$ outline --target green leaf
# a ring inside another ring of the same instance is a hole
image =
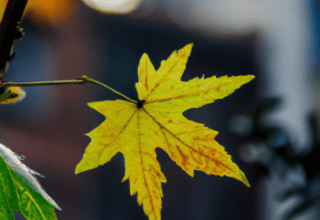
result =
[[[62,210],[43,189],[34,176],[35,175],[41,175],[32,170],[22,163],[17,155],[8,148],[0,144],[0,219],[9,220],[14,219],[14,211],[19,211],[25,218],[35,220],[53,220],[57,219],[54,211],[54,207],[60,210]]]
[[[9,220],[14,219],[14,214],[13,210],[18,210],[19,206],[18,199],[17,200],[18,193],[14,185],[10,169],[3,159],[4,158],[0,157],[0,187],[1,185],[0,192],[0,218],[3,219],[7,219]]]

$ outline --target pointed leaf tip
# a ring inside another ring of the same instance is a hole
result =
[[[244,183],[247,187],[251,188],[251,187],[244,173],[240,170],[239,169],[239,174],[241,178],[240,181]]]

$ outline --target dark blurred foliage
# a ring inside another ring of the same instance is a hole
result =
[[[247,142],[240,150],[239,153],[244,161],[255,164],[254,167],[255,172],[254,177],[257,179],[264,175],[268,175],[272,172],[279,176],[282,181],[286,181],[290,183],[286,188],[277,192],[275,199],[281,202],[286,202],[292,197],[301,195],[302,199],[298,205],[294,206],[289,210],[285,210],[282,215],[284,219],[291,219],[300,215],[307,211],[311,207],[319,203],[320,199],[320,170],[316,164],[318,164],[320,152],[320,114],[318,110],[311,111],[307,118],[312,134],[312,142],[311,146],[303,148],[307,150],[296,152],[294,146],[295,144],[291,137],[289,137],[287,130],[278,124],[270,126],[263,122],[263,118],[278,108],[281,102],[281,98],[274,98],[270,97],[259,100],[249,108],[246,114],[234,116],[231,122],[230,127],[233,132],[237,133],[245,138]]]

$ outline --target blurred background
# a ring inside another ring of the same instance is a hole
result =
[[[117,1],[99,0],[29,0],[27,12],[21,26],[26,34],[23,40],[16,42],[14,49],[16,55],[9,68],[5,81],[25,82],[50,80],[74,79],[78,76],[86,75],[104,83],[133,99],[137,99],[134,83],[138,81],[137,72],[138,62],[143,53],[147,53],[156,69],[172,52],[193,41],[194,47],[182,79],[186,81],[195,77],[206,76],[243,75],[252,74],[257,77],[228,97],[201,108],[188,110],[183,115],[220,132],[216,139],[232,157],[234,161],[246,175],[252,187],[248,188],[238,181],[226,177],[210,176],[198,171],[192,179],[160,149],[156,151],[167,183],[162,185],[164,193],[162,219],[178,220],[245,219],[320,219],[320,199],[319,141],[319,100],[320,71],[319,52],[320,0],[314,0],[226,0],[222,1],[206,0],[121,0]],[[136,196],[130,196],[128,181],[121,183],[124,173],[124,158],[119,152],[110,162],[96,169],[76,175],[74,171],[90,141],[84,134],[89,132],[103,121],[104,117],[87,106],[86,102],[120,99],[116,95],[94,84],[25,88],[26,98],[15,105],[0,105],[0,142],[25,158],[24,163],[47,178],[39,180],[44,188],[64,211],[56,211],[58,219],[77,220],[110,220],[147,219],[142,208],[138,206]]]

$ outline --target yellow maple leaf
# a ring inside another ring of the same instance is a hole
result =
[[[131,102],[120,100],[88,103],[89,106],[105,116],[106,120],[87,135],[92,139],[84,154],[83,158],[77,166],[75,174],[95,168],[108,162],[117,152],[121,152],[125,159],[125,175],[123,180],[130,179],[130,195],[137,194],[138,203],[143,205],[144,212],[152,220],[161,220],[162,194],[161,182],[167,182],[156,157],[155,149],[159,147],[165,151],[175,163],[191,176],[195,175],[193,170],[201,170],[208,174],[224,175],[238,179],[248,186],[250,186],[244,174],[232,160],[223,147],[214,140],[218,132],[210,129],[201,124],[189,120],[183,116],[183,112],[191,108],[197,108],[225,97],[244,84],[252,80],[254,76],[250,75],[246,76],[226,77],[195,78],[187,82],[182,82],[180,79],[185,69],[187,61],[192,49],[192,43],[178,51],[174,51],[166,61],[162,61],[159,70],[155,70],[147,54],[143,54],[138,68],[139,82],[135,84],[139,98],[139,102]]]

